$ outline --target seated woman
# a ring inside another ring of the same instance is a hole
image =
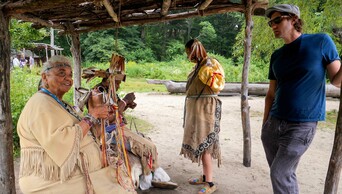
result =
[[[142,167],[142,175],[139,179],[139,185],[140,189],[145,190],[150,188],[151,186],[169,189],[174,189],[178,187],[177,183],[170,182],[170,178],[164,170],[159,166],[157,149],[154,143],[149,139],[140,134],[136,133],[124,125],[127,124],[126,120],[123,115],[123,112],[129,108],[134,109],[138,105],[134,102],[135,98],[134,93],[129,93],[121,100],[117,95],[117,103],[118,111],[120,119],[120,125],[124,130],[124,136],[126,144],[126,149],[135,155],[139,157]],[[117,127],[115,116],[116,116],[115,111],[110,111],[109,121],[110,125],[106,126],[107,137],[114,131],[114,135]],[[103,92],[107,93],[111,81],[107,78],[103,78],[101,83],[97,84],[94,88]],[[116,91],[120,88],[121,80],[117,78],[114,82]],[[112,144],[116,144],[115,137],[112,137]],[[122,76],[123,78],[126,76]]]
[[[63,193],[73,193],[77,194],[92,193],[102,194],[111,193],[135,193],[134,189],[128,190],[124,189],[116,180],[115,166],[103,167],[99,146],[88,132],[97,123],[99,118],[107,118],[108,114],[108,106],[101,106],[90,108],[86,117],[79,116],[72,107],[63,101],[64,94],[68,92],[73,84],[71,64],[69,60],[63,56],[53,56],[43,65],[41,73],[41,86],[39,91],[32,96],[26,104],[18,120],[17,129],[20,140],[21,150],[21,156],[19,178],[19,183],[21,191],[26,194],[31,193],[39,194],[54,193],[58,194]]]

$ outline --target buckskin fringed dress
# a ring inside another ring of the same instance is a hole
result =
[[[114,167],[110,167],[102,168],[101,161],[101,153],[98,145],[90,134],[83,136],[82,129],[78,124],[79,118],[70,112],[50,96],[42,92],[38,92],[32,96],[21,113],[17,126],[18,134],[20,138],[21,151],[19,179],[20,188],[24,194],[30,193],[41,194],[51,193],[56,194],[65,194],[69,193],[78,194],[85,194],[88,187],[89,179],[96,194],[121,193],[130,193],[118,184]]]
[[[221,115],[221,102],[218,98],[217,94],[224,88],[224,72],[222,67],[216,59],[207,58],[201,62],[198,73],[196,71],[196,65],[190,73],[188,77],[184,114],[184,133],[182,146],[180,154],[194,162],[200,164],[202,155],[205,151],[211,154],[214,159],[218,159],[218,167],[221,162],[221,152],[219,142],[220,123]]]

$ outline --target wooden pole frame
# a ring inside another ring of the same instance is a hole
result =
[[[247,167],[251,167],[251,141],[250,122],[250,118],[249,113],[250,107],[248,101],[248,76],[250,61],[251,52],[252,32],[253,25],[252,16],[252,0],[246,0],[245,18],[246,24],[245,30],[244,53],[244,61],[242,74],[241,97],[241,113],[243,133],[243,165]]]
[[[81,87],[81,52],[80,39],[80,35],[77,33],[72,33],[70,34],[71,38],[71,43],[72,43],[71,47],[71,51],[73,58],[74,65],[73,70],[74,89],[74,93],[73,98],[74,104],[77,104],[77,100],[79,99],[80,95],[75,89]],[[73,25],[72,25],[69,23],[67,23],[67,28],[70,32],[74,31]]]
[[[11,110],[10,95],[10,44],[11,44],[10,40],[9,25],[10,17],[4,13],[3,7],[0,3],[0,51],[1,55],[0,60],[0,143],[0,189],[1,193],[6,194],[16,194],[15,184],[15,180],[13,158],[13,130]]]

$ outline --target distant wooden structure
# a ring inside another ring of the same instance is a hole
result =
[[[81,87],[81,60],[79,35],[86,32],[135,25],[141,25],[156,22],[160,22],[231,12],[239,12],[244,13],[246,22],[245,35],[245,50],[241,89],[241,110],[244,139],[244,154],[243,163],[246,167],[251,165],[251,143],[249,119],[248,90],[248,73],[250,60],[253,22],[251,15],[264,15],[265,9],[268,5],[268,0],[183,0],[179,1],[173,0],[19,0],[1,0],[0,5],[0,54],[1,52],[0,64],[0,105],[0,190],[5,193],[15,193],[13,165],[13,158],[12,147],[13,143],[12,130],[11,108],[9,99],[10,87],[9,75],[10,73],[10,48],[9,25],[10,18],[15,18],[24,21],[32,22],[35,28],[49,27],[58,30],[60,34],[67,34],[71,36],[72,44],[71,49],[74,61],[74,88]]]
[[[49,58],[49,54],[48,54],[49,52],[47,51],[54,51],[55,55],[62,55],[62,52],[64,49],[57,46],[44,43],[33,43],[33,47],[30,49],[34,51],[40,51],[38,52],[44,51],[45,57],[45,59],[41,61],[43,61],[43,62],[48,60]]]

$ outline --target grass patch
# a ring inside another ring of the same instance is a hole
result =
[[[128,123],[127,126],[129,129],[130,127],[133,132],[136,132],[136,129],[137,128],[138,131],[145,134],[146,133],[150,131],[153,127],[154,126],[150,123],[144,120],[138,118],[128,113],[125,113],[125,118],[126,118]],[[136,126],[136,127],[135,129],[134,122]]]
[[[318,129],[325,131],[334,131],[336,127],[336,123],[338,114],[338,110],[332,110],[330,111],[326,111],[326,119],[327,120],[318,122],[317,130]],[[250,116],[251,118],[260,117],[262,118],[263,116],[263,112],[257,111],[250,111]]]
[[[127,78],[126,82],[122,82],[119,90],[121,91],[128,92],[167,92],[165,85],[153,84],[148,84],[145,78]]]
[[[318,124],[318,128],[324,130],[335,130],[336,126],[337,118],[338,114],[338,110],[330,110],[332,111],[327,111],[326,114],[326,120],[324,121],[319,122]]]
[[[250,117],[263,117],[263,112],[257,111],[250,111]]]

